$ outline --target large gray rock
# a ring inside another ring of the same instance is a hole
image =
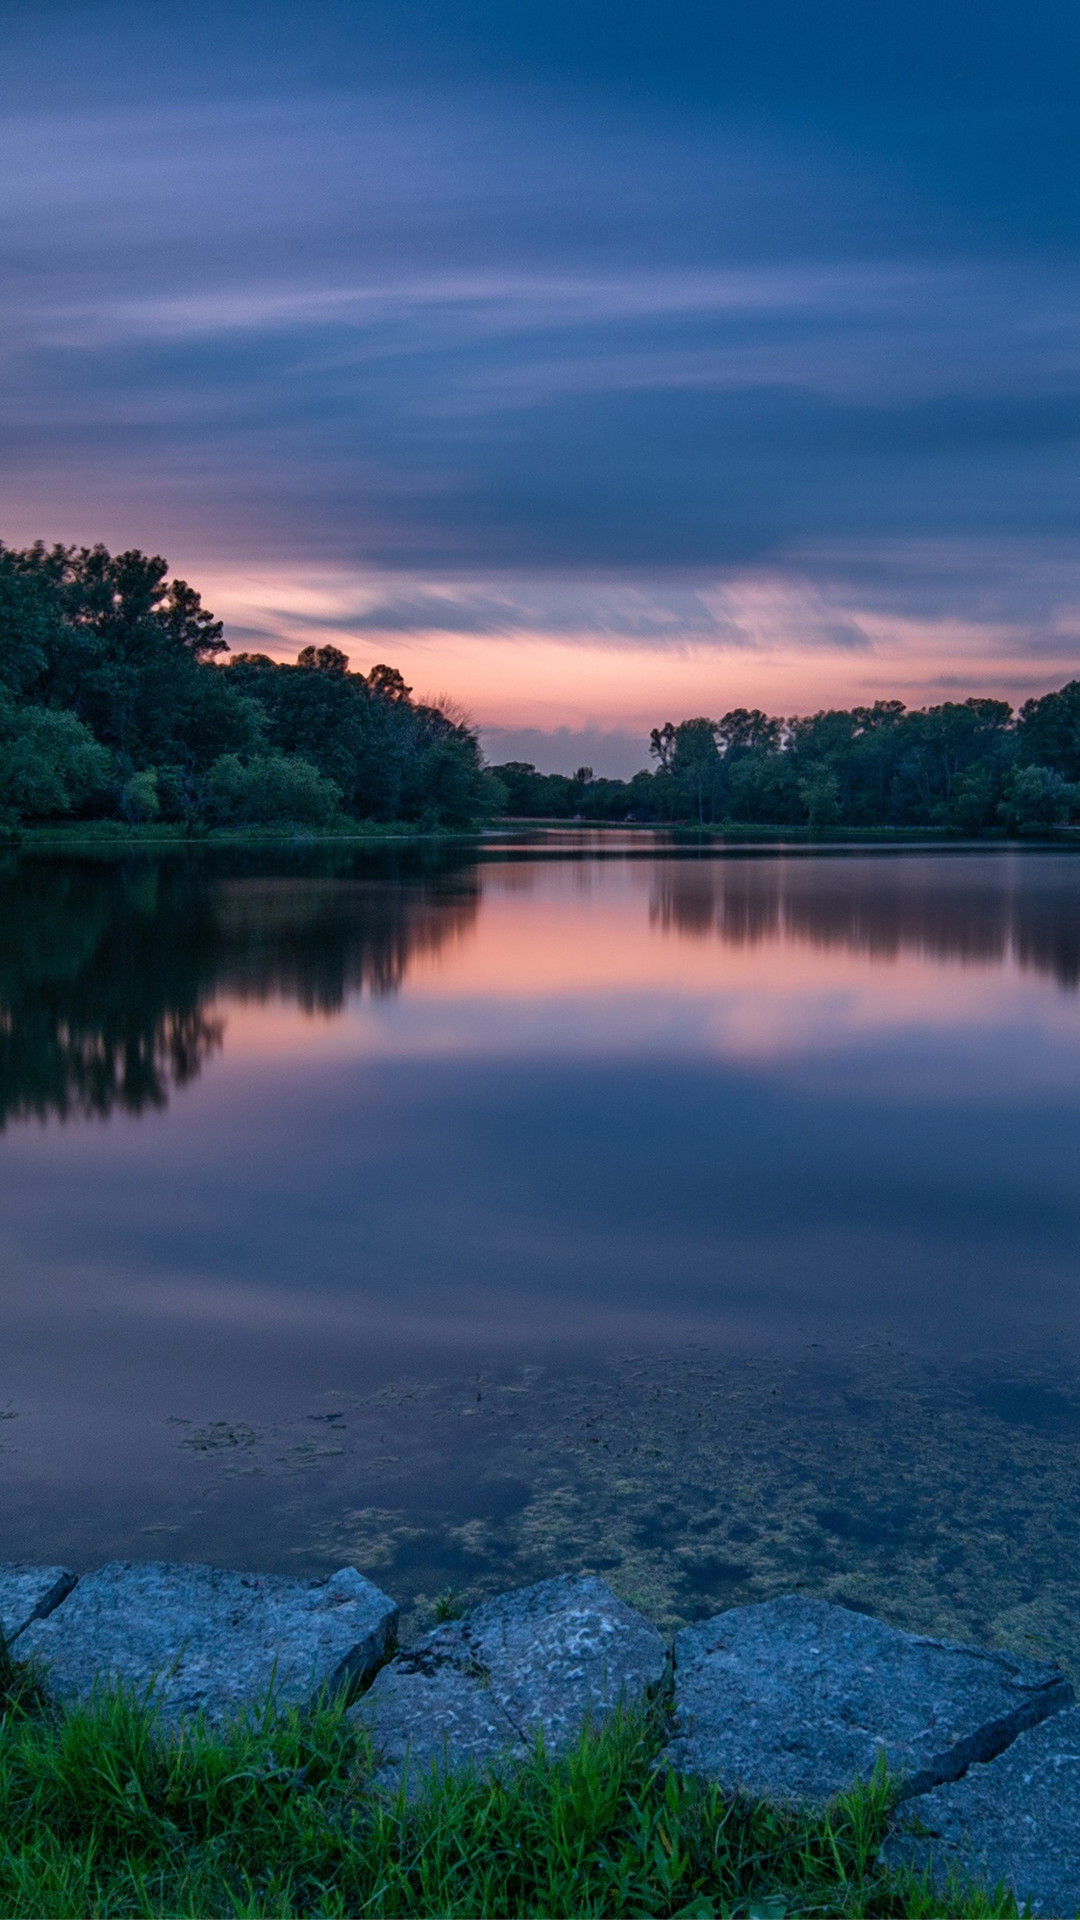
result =
[[[0,1566],[0,1636],[5,1642],[15,1635],[33,1618],[44,1619],[60,1605],[76,1585],[77,1575],[63,1567],[8,1564]],[[26,1636],[22,1634],[12,1652],[15,1657],[22,1657]]]
[[[352,1713],[373,1732],[384,1782],[397,1781],[407,1769],[414,1783],[434,1767],[487,1767],[503,1757],[523,1759],[540,1733],[549,1752],[560,1753],[573,1744],[586,1724],[599,1725],[622,1703],[633,1703],[664,1679],[668,1657],[660,1633],[594,1576],[555,1578],[483,1603],[465,1621],[440,1627],[390,1662]]]
[[[1001,1752],[1017,1735],[1073,1701],[1072,1688],[1057,1670],[1015,1658],[900,1632],[863,1615],[824,1602],[791,1597],[726,1612],[678,1634],[675,1645],[675,1730],[666,1757],[675,1768],[714,1780],[727,1791],[818,1808],[839,1791],[869,1779],[881,1753],[906,1794],[920,1793]]]
[[[350,1566],[322,1579],[306,1580],[223,1571],[209,1566],[113,1562],[82,1578],[58,1612],[30,1628],[19,1643],[20,1654],[43,1662],[48,1689],[61,1700],[86,1699],[97,1686],[121,1683],[154,1700],[167,1720],[175,1721],[203,1709],[212,1720],[265,1700],[272,1687],[280,1704],[307,1703],[322,1694],[335,1694],[363,1681],[386,1657],[397,1625],[397,1609],[387,1596]]]
[[[961,1780],[928,1793],[904,1806],[901,1826],[885,1847],[890,1864],[908,1864],[923,1872],[929,1868],[940,1885],[951,1873],[959,1883],[1008,1884],[1020,1904],[1028,1902],[1035,1914],[1063,1916],[1080,1914],[1080,1712],[1075,1709],[1057,1714],[1019,1736],[1013,1745],[988,1764],[975,1764]]]
[[[493,1693],[490,1675],[471,1652],[463,1627],[449,1624],[434,1631],[382,1669],[368,1693],[351,1710],[351,1717],[371,1731],[375,1743],[380,1783],[392,1788],[406,1773],[414,1790],[433,1767],[482,1771],[511,1756],[523,1757],[525,1750],[519,1731]]]

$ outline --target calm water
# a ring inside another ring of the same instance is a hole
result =
[[[566,1568],[596,1567],[668,1626],[735,1601],[798,1588],[877,1610],[902,1624],[1054,1653],[1080,1671],[1080,995],[1080,861],[1067,851],[678,849],[641,832],[378,856],[341,849],[16,859],[0,866],[0,1556],[94,1561],[116,1553],[301,1570],[350,1557],[424,1619],[443,1588],[475,1594]]]

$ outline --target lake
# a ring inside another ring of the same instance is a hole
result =
[[[1055,1656],[1080,1676],[1080,997],[1080,862],[1069,849],[684,845],[657,833],[571,830],[477,842],[5,854],[0,861],[0,1491],[5,1559],[169,1558],[313,1573],[350,1559],[402,1601],[415,1628],[448,1588],[470,1598],[564,1570],[595,1568],[666,1627],[785,1590],[824,1595],[917,1629]]]

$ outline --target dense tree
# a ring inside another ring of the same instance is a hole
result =
[[[783,719],[755,709],[736,708],[716,720],[701,716],[653,729],[649,748],[657,767],[626,782],[543,776],[527,763],[513,762],[493,770],[508,792],[507,812],[528,816],[628,819],[704,824],[738,823],[768,826],[942,828],[969,835],[988,832],[1037,833],[1064,825],[1080,811],[1080,681],[1025,705],[1017,719],[1006,701],[979,697],[909,711],[899,699]]]
[[[599,778],[585,765],[571,775],[545,775],[525,761],[485,769],[475,729],[448,703],[423,704],[392,665],[354,673],[344,650],[331,644],[305,646],[291,665],[258,653],[227,654],[221,625],[159,555],[37,544],[21,550],[0,547],[0,826],[71,813],[240,827],[262,823],[324,826],[343,818],[462,825],[499,813],[536,818],[777,826],[938,828],[966,834],[1056,831],[1080,812],[1080,680],[1024,705],[1016,717],[1006,701],[977,697],[910,710],[899,699],[784,718],[742,707],[653,728],[649,750],[656,767],[627,781]]]
[[[435,706],[417,704],[398,670],[386,665],[353,674],[344,651],[331,645],[305,647],[294,666],[282,666],[264,655],[242,654],[225,666],[223,628],[184,580],[170,579],[165,559],[133,551],[112,555],[102,546],[71,548],[38,544],[22,550],[0,548],[0,823],[83,810],[138,821],[325,824],[335,816],[463,824],[490,811],[503,794],[486,779],[475,731]]]
[[[304,648],[295,665],[280,665],[261,654],[238,654],[225,669],[226,677],[257,705],[264,719],[268,744],[281,753],[302,757],[339,788],[345,813],[359,818],[424,820],[428,824],[463,823],[486,813],[490,807],[479,744],[472,728],[435,707],[416,703],[398,670],[379,664],[367,675],[348,671],[346,656],[333,646]]]
[[[1017,727],[1019,758],[1023,764],[1045,766],[1069,781],[1080,781],[1080,681],[1072,681],[1064,687],[1039,699],[1028,700],[1020,710]]]
[[[998,815],[1012,831],[1022,834],[1038,833],[1065,824],[1080,804],[1080,788],[1065,781],[1055,769],[1029,764],[1015,766],[1008,780],[1005,797],[998,807]]]

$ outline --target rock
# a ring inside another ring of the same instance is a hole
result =
[[[928,1793],[904,1807],[900,1829],[887,1841],[885,1854],[891,1865],[907,1864],[931,1872],[940,1885],[951,1872],[960,1883],[980,1882],[987,1887],[1007,1883],[1021,1905],[1027,1901],[1035,1914],[1062,1916],[1080,1913],[1080,1710],[1062,1711],[1019,1735],[1014,1744],[987,1764],[974,1764],[961,1780]]]
[[[207,1566],[113,1562],[82,1578],[61,1610],[29,1629],[19,1644],[21,1654],[44,1662],[48,1689],[62,1700],[86,1699],[97,1686],[121,1683],[153,1698],[166,1720],[174,1721],[202,1710],[213,1720],[265,1700],[272,1686],[280,1704],[307,1703],[320,1695],[339,1693],[367,1677],[385,1659],[397,1624],[397,1609],[387,1596],[350,1566],[314,1581],[225,1571]]]
[[[408,1768],[413,1788],[434,1767],[473,1768],[478,1772],[496,1765],[502,1757],[513,1754],[521,1758],[525,1750],[518,1730],[495,1697],[488,1674],[471,1652],[462,1627],[453,1624],[435,1630],[414,1647],[402,1653],[380,1672],[368,1693],[351,1710],[351,1716],[372,1730],[379,1760],[378,1781],[392,1788]]]
[[[735,1609],[679,1633],[675,1645],[675,1731],[666,1755],[672,1766],[758,1798],[819,1808],[836,1793],[870,1777],[881,1752],[909,1796],[959,1777],[972,1762],[992,1759],[1022,1732],[1072,1702],[1072,1689],[1058,1670],[1021,1659],[897,1631],[874,1619],[825,1602],[790,1597]]]
[[[77,1576],[66,1568],[11,1564],[0,1566],[0,1635],[7,1641],[32,1619],[44,1619],[60,1605],[76,1586]],[[23,1657],[25,1634],[19,1638],[17,1657]]]
[[[352,1713],[373,1731],[386,1783],[400,1778],[407,1765],[414,1781],[435,1766],[483,1768],[506,1756],[523,1759],[541,1732],[548,1752],[560,1753],[572,1745],[587,1722],[597,1726],[621,1704],[635,1702],[664,1679],[668,1657],[660,1633],[594,1576],[555,1578],[481,1604],[465,1621],[440,1627],[390,1663]]]

